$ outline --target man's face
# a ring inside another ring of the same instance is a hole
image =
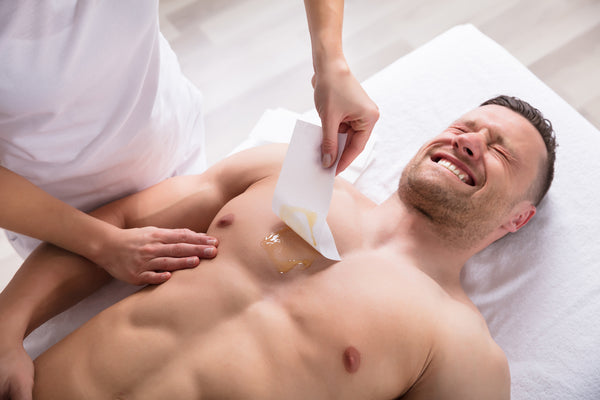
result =
[[[547,157],[544,142],[537,130],[523,117],[507,108],[495,105],[487,105],[469,112],[450,125],[446,130],[423,146],[405,168],[400,181],[399,194],[404,202],[425,215],[446,232],[455,235],[454,239],[467,239],[466,245],[484,237],[504,223],[517,203],[525,199],[525,195],[536,177],[541,163]]]

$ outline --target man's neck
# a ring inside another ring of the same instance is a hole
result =
[[[370,245],[374,247],[385,246],[405,258],[410,257],[416,266],[433,279],[442,287],[450,293],[462,290],[460,284],[460,271],[467,260],[479,250],[475,248],[459,248],[441,232],[437,230],[435,224],[422,214],[404,204],[396,193],[386,201],[365,214],[366,237]]]

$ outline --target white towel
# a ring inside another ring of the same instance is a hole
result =
[[[555,181],[533,220],[524,229],[494,244],[470,260],[463,273],[463,285],[486,319],[493,336],[508,356],[512,380],[512,398],[516,400],[559,399],[598,400],[600,396],[600,228],[599,196],[600,170],[595,166],[600,142],[600,133],[571,107],[501,47],[470,25],[454,28],[379,72],[365,82],[364,87],[380,108],[381,115],[368,148],[345,176],[375,201],[380,202],[396,189],[400,171],[424,141],[440,132],[449,122],[485,100],[502,93],[517,96],[539,108],[554,124],[559,144]],[[116,283],[35,332],[26,341],[27,350],[34,356],[110,302],[106,298],[121,298],[133,289]],[[266,142],[288,140],[295,121],[295,114],[278,110],[267,112],[242,148]],[[317,121],[313,110],[306,115]]]
[[[364,87],[380,108],[381,117],[375,128],[369,149],[350,174],[350,180],[362,191],[377,202],[381,202],[397,189],[398,180],[403,167],[425,141],[441,132],[450,122],[487,99],[502,94],[517,96],[539,108],[553,122],[559,143],[554,184],[534,218],[524,229],[497,242],[468,262],[462,276],[463,285],[486,319],[493,337],[505,351],[509,360],[512,380],[512,398],[516,400],[559,399],[600,400],[600,201],[600,170],[595,166],[600,142],[600,132],[507,52],[471,25],[454,28],[379,72],[365,82]],[[265,115],[253,136],[253,141],[270,140],[274,134],[283,137],[282,133],[295,117],[291,112],[277,110]]]

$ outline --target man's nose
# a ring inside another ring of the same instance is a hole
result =
[[[474,160],[478,160],[481,156],[483,152],[485,144],[485,132],[478,131],[480,132],[470,132],[464,133],[457,135],[453,138],[452,144],[455,149],[461,154],[469,158]]]

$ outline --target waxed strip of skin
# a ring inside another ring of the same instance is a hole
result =
[[[291,228],[285,226],[275,232],[268,233],[261,242],[261,246],[267,253],[270,259],[276,267],[281,274],[289,272],[298,266],[303,270],[309,268],[314,261],[318,253],[298,236]]]

